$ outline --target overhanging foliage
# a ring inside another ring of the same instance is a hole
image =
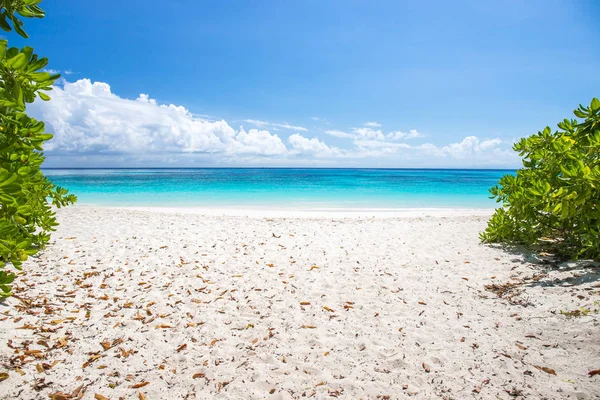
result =
[[[44,158],[42,151],[44,142],[53,137],[45,131],[44,123],[28,116],[25,112],[27,102],[31,103],[38,97],[45,101],[51,98],[44,92],[52,89],[52,85],[60,75],[47,73],[43,70],[48,63],[48,59],[38,57],[31,47],[17,48],[8,48],[8,40],[0,40],[0,298],[11,295],[11,284],[15,278],[14,269],[20,269],[22,262],[45,246],[50,238],[49,234],[57,225],[52,206],[61,207],[76,201],[76,197],[68,193],[66,189],[54,186],[42,173],[41,168]],[[37,6],[42,0],[0,0],[0,28],[7,32],[13,29],[22,37],[28,37],[23,28],[23,23],[18,16],[42,18],[46,14]]]
[[[553,132],[549,127],[515,144],[514,148],[523,158],[523,167],[514,175],[504,176],[497,185],[490,190],[492,195],[503,207],[496,210],[481,238],[485,242],[498,242],[531,245],[538,244],[549,248],[562,256],[576,258],[582,257],[595,259],[600,258],[600,100],[594,97],[589,107],[579,106],[573,114],[584,121],[566,119],[558,124],[559,130]]]

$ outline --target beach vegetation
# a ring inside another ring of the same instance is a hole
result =
[[[591,314],[596,314],[600,313],[600,309],[596,308],[592,309],[593,308],[580,307],[582,308],[570,311],[568,311],[560,310],[560,314],[565,316],[568,318],[587,316]],[[595,301],[593,304],[594,308],[600,306],[600,301]]]
[[[50,233],[58,225],[52,207],[63,207],[76,201],[76,197],[63,188],[55,186],[42,172],[41,167],[44,160],[43,149],[44,142],[52,138],[52,134],[46,133],[44,123],[26,115],[26,105],[40,99],[44,101],[51,100],[47,93],[60,75],[44,71],[48,63],[48,58],[38,56],[31,47],[9,47],[7,39],[0,39],[0,298],[12,295],[11,284],[15,278],[15,271],[20,269],[23,262],[47,244],[50,238]],[[44,18],[44,12],[38,5],[42,0],[0,0],[0,28],[7,32],[13,31],[25,38],[29,37],[24,30],[21,18]]]
[[[548,127],[534,135],[522,139],[513,146],[522,158],[523,167],[514,174],[505,175],[490,191],[492,196],[501,206],[494,213],[481,237],[483,242],[528,245],[567,258],[600,259],[600,99],[594,98],[589,106],[579,106],[574,112],[576,119],[564,119],[555,131]]]

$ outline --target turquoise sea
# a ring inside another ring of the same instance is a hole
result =
[[[493,208],[496,204],[489,196],[488,189],[495,184],[502,175],[515,172],[508,170],[384,169],[288,169],[204,168],[200,169],[45,169],[46,173],[54,183],[67,188],[78,196],[80,204],[118,206],[159,206],[174,207],[253,208],[340,209],[365,208],[373,209],[420,208]]]

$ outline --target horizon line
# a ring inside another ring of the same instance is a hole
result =
[[[467,170],[478,171],[515,171],[520,168],[447,168],[425,167],[338,167],[42,167],[42,169],[49,170],[131,170],[135,169],[140,170],[163,170],[194,169],[198,170],[205,169],[248,169],[265,170],[269,169],[274,170],[278,169],[301,170],[373,170],[456,170],[469,171]]]

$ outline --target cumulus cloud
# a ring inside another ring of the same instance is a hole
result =
[[[260,120],[247,119],[243,121],[254,125],[260,127],[268,127],[281,128],[298,131],[304,131],[304,132],[308,131],[308,129],[304,127],[300,126],[296,126],[285,123],[274,123],[266,121]]]
[[[291,152],[294,154],[311,154],[317,156],[333,156],[341,154],[339,149],[330,147],[321,141],[317,138],[307,138],[299,134],[293,134],[287,139],[291,147]]]
[[[247,132],[241,127],[240,131],[236,134],[235,139],[232,143],[232,148],[229,150],[237,154],[245,154],[271,156],[282,155],[286,154],[287,150],[286,146],[277,135],[271,135],[268,131],[252,129]]]
[[[353,138],[356,136],[355,135],[341,131],[337,130],[327,130],[323,132],[329,135],[340,138]]]
[[[406,143],[411,139],[424,137],[418,130],[384,132],[373,124],[346,131],[340,130],[325,130],[325,135],[346,140],[343,147],[333,147],[320,137],[305,137],[297,131],[308,131],[303,127],[258,120],[247,120],[255,129],[233,128],[227,121],[193,114],[182,105],[162,104],[143,92],[134,100],[115,95],[108,84],[82,79],[55,86],[49,102],[36,101],[27,109],[35,116],[45,121],[55,136],[46,146],[47,154],[57,166],[75,165],[73,160],[78,160],[80,166],[181,165],[197,165],[196,161],[208,164],[302,165],[316,159],[325,164],[341,163],[345,165],[432,166],[506,165],[515,161],[514,155],[499,138],[483,139],[471,135],[459,141],[445,145],[427,143],[418,145]],[[269,131],[278,128],[296,130],[294,134],[280,136]]]
[[[385,139],[385,135],[383,134],[381,130],[375,130],[371,128],[366,127],[362,127],[360,128],[354,128],[353,131],[356,135],[357,138],[364,139],[372,139],[383,140]]]
[[[395,141],[415,139],[424,137],[424,135],[414,129],[409,131],[410,132],[396,131],[390,132],[386,134],[380,129],[374,129],[370,127],[361,127],[359,128],[354,128],[351,133],[338,130],[327,130],[323,132],[329,135],[340,138],[353,139],[356,141],[367,139],[385,141]]]
[[[407,149],[411,149],[410,145],[403,143],[391,143],[387,141],[368,139],[360,139],[355,141],[355,146],[356,144],[358,150],[358,154],[360,154],[364,157],[378,157],[382,156],[398,154],[402,150]]]
[[[462,158],[475,155],[487,151],[492,151],[498,148],[502,142],[501,140],[497,138],[480,141],[476,136],[469,136],[464,138],[461,142],[453,143],[443,147],[442,151],[453,157]]]
[[[386,135],[386,139],[396,141],[401,140],[408,140],[412,139],[421,138],[425,136],[419,132],[418,131],[413,129],[408,132],[397,131],[391,132]]]
[[[366,127],[382,127],[382,125],[380,123],[376,122],[365,122],[363,125]]]
[[[429,143],[414,145],[403,142],[394,142],[387,140],[368,139],[368,138],[353,140],[357,148],[356,155],[365,158],[372,158],[382,160],[396,158],[400,159],[407,165],[415,167],[419,166],[432,167],[462,167],[475,166],[479,167],[494,166],[513,166],[518,165],[518,158],[499,138],[481,140],[474,136],[469,136],[458,142],[442,146]]]
[[[286,147],[278,136],[263,130],[252,129],[247,132],[242,128],[236,130],[223,120],[213,121],[193,116],[186,108],[172,104],[160,105],[146,94],[142,94],[135,100],[126,99],[113,94],[109,84],[83,79],[73,83],[65,83],[63,87],[54,87],[51,102],[37,102],[32,105],[32,111],[48,123],[55,136],[47,145],[47,151],[79,153],[114,154],[183,153],[200,153],[209,154],[218,153],[227,155],[242,154],[250,154],[264,156],[280,155],[286,153]]]

